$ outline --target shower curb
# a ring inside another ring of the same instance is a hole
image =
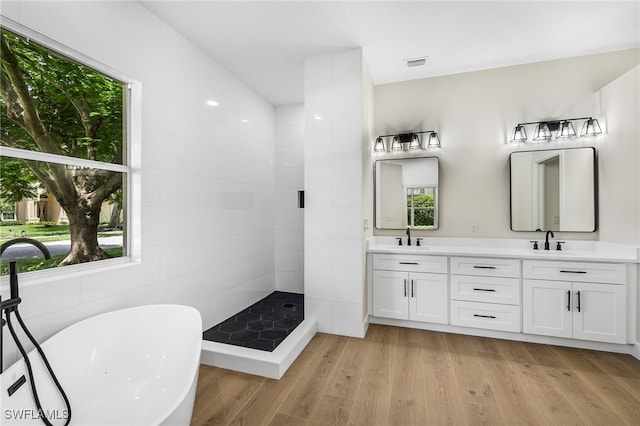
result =
[[[317,332],[317,320],[313,318],[305,318],[276,349],[270,352],[203,340],[200,363],[203,364],[275,379],[280,379]]]

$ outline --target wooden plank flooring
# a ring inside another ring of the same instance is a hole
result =
[[[377,325],[371,325],[364,340],[318,333],[280,381],[201,365],[192,425],[524,425],[640,425],[640,360],[627,355]]]

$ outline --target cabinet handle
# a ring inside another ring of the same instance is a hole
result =
[[[478,269],[496,269],[496,267],[494,266],[482,266],[474,265],[473,268]]]
[[[496,292],[496,290],[494,289],[475,288],[473,288],[474,291],[478,291],[491,292]]]
[[[564,270],[560,270],[561,273],[566,273],[583,274],[587,274],[587,271],[580,271]]]
[[[420,263],[416,262],[404,262],[400,261],[399,264],[404,265],[417,265]]]
[[[411,296],[413,299],[414,295],[414,281],[412,278],[411,283]]]
[[[577,298],[577,311],[580,312],[581,312],[581,300],[580,298],[581,292],[579,291],[576,292]]]
[[[472,316],[477,317],[493,319],[496,319],[496,317],[492,315],[487,315],[475,314]]]
[[[407,297],[407,279],[404,279],[404,297]]]
[[[569,291],[567,291],[567,311],[570,311],[571,309],[571,292]]]

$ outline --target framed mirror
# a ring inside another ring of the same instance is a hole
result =
[[[529,231],[594,232],[596,228],[597,211],[596,198],[596,153],[593,147],[513,152],[510,156],[510,189],[511,231]]]
[[[374,172],[375,197],[374,201],[375,223],[377,229],[405,229],[409,227],[413,229],[428,230],[438,229],[439,184],[439,161],[437,157],[421,158],[387,159],[376,161]]]

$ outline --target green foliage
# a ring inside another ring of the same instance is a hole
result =
[[[58,267],[65,256],[66,255],[56,255],[48,259],[39,258],[23,259],[18,259],[18,272],[21,273]],[[106,249],[105,251],[113,257],[123,257],[123,247],[118,248]],[[9,266],[7,261],[2,261],[0,264],[0,275],[8,275],[8,270]]]
[[[64,57],[29,40],[2,29],[1,34],[17,60],[21,74],[39,118],[55,145],[55,149],[47,152],[70,157],[123,164],[123,140],[124,120],[123,116],[125,93],[124,84],[90,68]],[[26,198],[33,198],[39,181],[48,190],[46,176],[52,177],[50,164],[4,157],[1,162],[0,185],[0,198],[16,202]],[[28,130],[10,111],[20,111],[25,106],[11,99],[11,90],[3,90],[0,105],[0,124],[2,128],[1,145],[33,151],[43,151],[43,144],[33,136],[33,129]],[[111,177],[111,173],[92,169],[76,169],[69,173],[69,178],[81,192],[88,193],[95,191]],[[3,56],[2,67],[3,86],[9,84],[8,63]],[[115,188],[113,198],[118,201],[120,188]]]
[[[23,160],[14,158],[4,157],[0,162],[0,198],[2,201],[2,211],[13,211],[13,205],[25,198],[33,198],[37,196],[36,190],[37,180]]]
[[[58,149],[57,154],[86,159],[122,164],[122,149],[124,84],[114,80],[88,67],[61,56],[29,40],[13,34],[3,29],[2,34],[17,58],[24,79],[42,122],[46,126]],[[11,136],[10,140],[3,138],[2,144],[40,152],[41,148],[24,129],[7,117],[7,101],[3,98],[0,106],[2,113],[2,127]]]
[[[435,222],[435,197],[431,194],[421,194],[419,195],[413,195],[413,221],[414,227],[419,227],[424,228],[429,227],[433,227]],[[411,198],[408,196],[408,205],[409,223],[411,223]]]
[[[68,240],[69,232],[69,225],[60,225],[47,223],[41,222],[43,223],[32,223],[21,225],[2,224],[0,227],[0,243],[2,243],[13,238],[24,236],[31,238],[34,238],[42,242],[47,241],[57,240],[61,238],[50,238],[53,237],[66,236]]]

